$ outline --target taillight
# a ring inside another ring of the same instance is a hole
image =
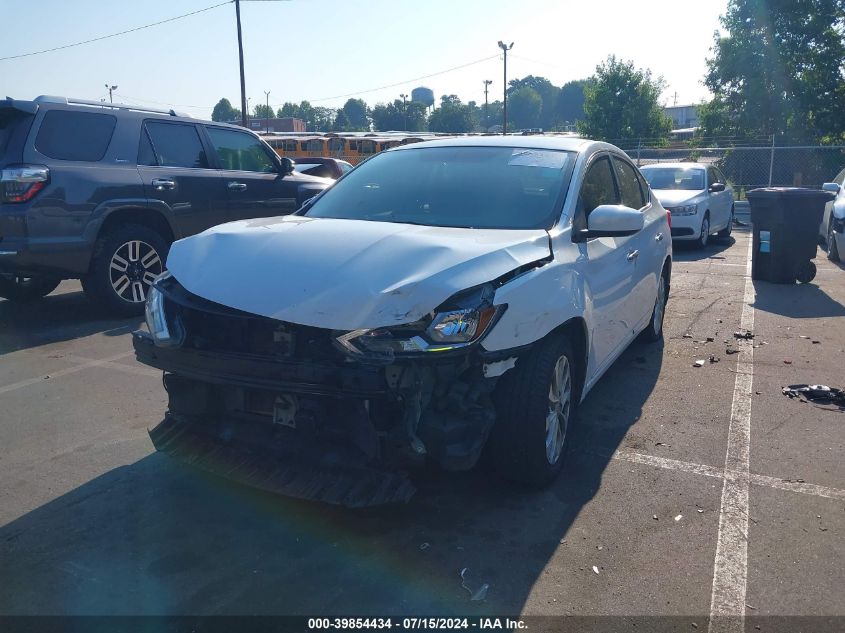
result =
[[[38,192],[44,188],[49,180],[49,169],[42,165],[15,165],[0,170],[0,203],[18,203],[25,202],[33,198]]]
[[[672,216],[671,211],[667,209],[666,212],[667,220],[670,231],[672,227]]]

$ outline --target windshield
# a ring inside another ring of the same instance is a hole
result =
[[[321,196],[305,214],[311,217],[354,219],[419,224],[432,226],[505,229],[551,228],[557,218],[575,158],[575,153],[554,150],[499,147],[453,146],[409,149],[382,153],[363,163]]]
[[[665,167],[650,167],[646,166],[639,169],[648,182],[653,190],[702,190],[705,188],[704,183],[704,170],[699,168]]]

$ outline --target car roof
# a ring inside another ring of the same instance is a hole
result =
[[[654,163],[647,165],[643,165],[639,168],[642,169],[651,167],[668,168],[673,168],[688,169],[692,168],[701,169],[706,169],[713,165],[708,165],[696,162],[661,162],[659,163]]]
[[[415,143],[396,147],[385,151],[408,151],[436,147],[512,147],[580,152],[590,149],[607,149],[622,153],[617,147],[606,143],[572,136],[534,136],[508,135],[506,136],[488,136],[452,137]]]

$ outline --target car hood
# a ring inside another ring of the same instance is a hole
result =
[[[653,192],[663,207],[667,207],[678,206],[687,203],[692,203],[705,196],[707,190],[678,190],[674,189],[670,190],[653,190]]]
[[[384,222],[287,216],[231,222],[174,243],[167,258],[167,268],[187,291],[214,302],[254,314],[309,326],[345,330],[380,327],[417,321],[456,293],[495,279],[519,267],[550,256],[549,239],[545,230],[500,230],[433,227]]]

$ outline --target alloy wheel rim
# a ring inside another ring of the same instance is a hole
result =
[[[828,253],[839,253],[836,251],[837,247],[835,240],[835,233],[832,221],[828,230],[827,243],[827,247]]]
[[[571,404],[572,381],[570,364],[567,356],[563,355],[557,361],[553,370],[549,393],[549,407],[546,417],[545,431],[546,431],[545,441],[546,457],[549,464],[554,465],[559,461],[563,448],[567,430]]]
[[[706,246],[709,240],[709,221],[705,217],[702,223],[700,240],[702,248]]]
[[[663,277],[661,277],[659,281],[658,293],[654,311],[652,326],[655,334],[659,334],[661,329],[665,310],[665,303],[666,289]]]
[[[153,246],[141,240],[132,240],[124,243],[116,249],[111,259],[109,269],[111,287],[116,295],[126,302],[133,303],[140,303],[146,300],[147,293],[152,283],[158,275],[163,272],[163,264],[159,255]]]

